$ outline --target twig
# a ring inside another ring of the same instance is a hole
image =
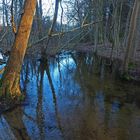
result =
[[[7,29],[2,36],[0,40],[1,43],[8,32]]]

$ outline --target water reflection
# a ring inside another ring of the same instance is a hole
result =
[[[24,122],[22,118],[23,118],[23,112],[22,108],[19,107],[17,108],[13,111],[7,112],[7,113],[3,115],[3,117],[5,120],[7,124],[6,129],[5,135],[4,133],[3,136],[0,137],[1,140],[17,140],[15,139],[21,140],[25,139],[28,140],[30,139],[27,132],[26,128],[24,124]],[[7,138],[7,130],[9,130],[9,135]]]
[[[40,63],[38,73],[38,77],[41,77],[36,79],[39,79],[35,82],[37,82],[37,86],[38,92],[37,91],[38,97],[36,98],[38,98],[36,110],[36,115],[38,116],[36,116],[39,133],[39,136],[41,140],[43,140],[43,139],[45,136],[44,122],[44,118],[43,105],[43,81],[45,69],[45,67],[44,63]]]
[[[91,54],[84,55],[86,54],[73,54],[61,55],[43,62],[32,59],[27,59],[25,60],[21,74],[21,84],[27,94],[27,98],[24,106],[16,108],[15,110],[6,113],[1,117],[0,124],[0,131],[4,130],[2,123],[5,123],[9,131],[5,135],[3,139],[8,137],[12,139],[17,139],[48,140],[91,140],[95,139],[104,140],[140,140],[140,105],[139,107],[140,97],[139,93],[140,87],[131,83],[123,83],[117,80],[113,80],[111,74],[107,72],[109,68],[105,66],[107,62],[101,58],[95,57]],[[111,71],[113,75],[114,71]]]

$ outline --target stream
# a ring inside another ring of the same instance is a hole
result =
[[[65,54],[61,54],[44,62],[31,58],[27,58],[25,59],[21,73],[21,86],[27,97],[23,105],[4,113],[0,117],[0,140],[76,140],[140,140],[140,87],[138,84],[130,82],[122,81],[117,77],[117,64],[114,65],[114,69],[112,70],[106,65],[110,62],[92,55],[94,54],[76,53],[67,53]]]

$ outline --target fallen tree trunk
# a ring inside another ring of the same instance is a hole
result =
[[[73,29],[65,32],[61,32],[52,34],[48,36],[48,35],[45,36],[39,40],[35,42],[30,45],[29,44],[29,48],[40,43],[45,40],[48,39],[49,36],[51,37],[62,36],[67,33],[73,32],[80,29],[85,28],[98,23],[103,21],[101,20],[97,21],[96,21],[86,24],[85,24],[79,27]]]

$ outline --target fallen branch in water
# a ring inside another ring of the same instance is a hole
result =
[[[73,32],[80,29],[87,27],[91,25],[93,25],[103,21],[104,20],[101,20],[93,22],[86,24],[85,24],[81,26],[68,31],[64,32],[55,33],[50,36],[50,37],[61,36],[62,36],[67,33]],[[39,40],[30,45],[29,44],[29,48],[43,41],[48,38],[48,35],[45,36]]]
[[[58,51],[55,53],[57,53],[63,49],[65,49],[63,48],[67,49],[66,46],[68,46],[69,43],[77,37],[76,35],[75,37],[74,37],[67,42],[60,48],[59,48],[55,51]],[[74,44],[72,47],[76,46],[79,42],[80,41],[91,31],[91,29],[87,32],[75,43]]]

